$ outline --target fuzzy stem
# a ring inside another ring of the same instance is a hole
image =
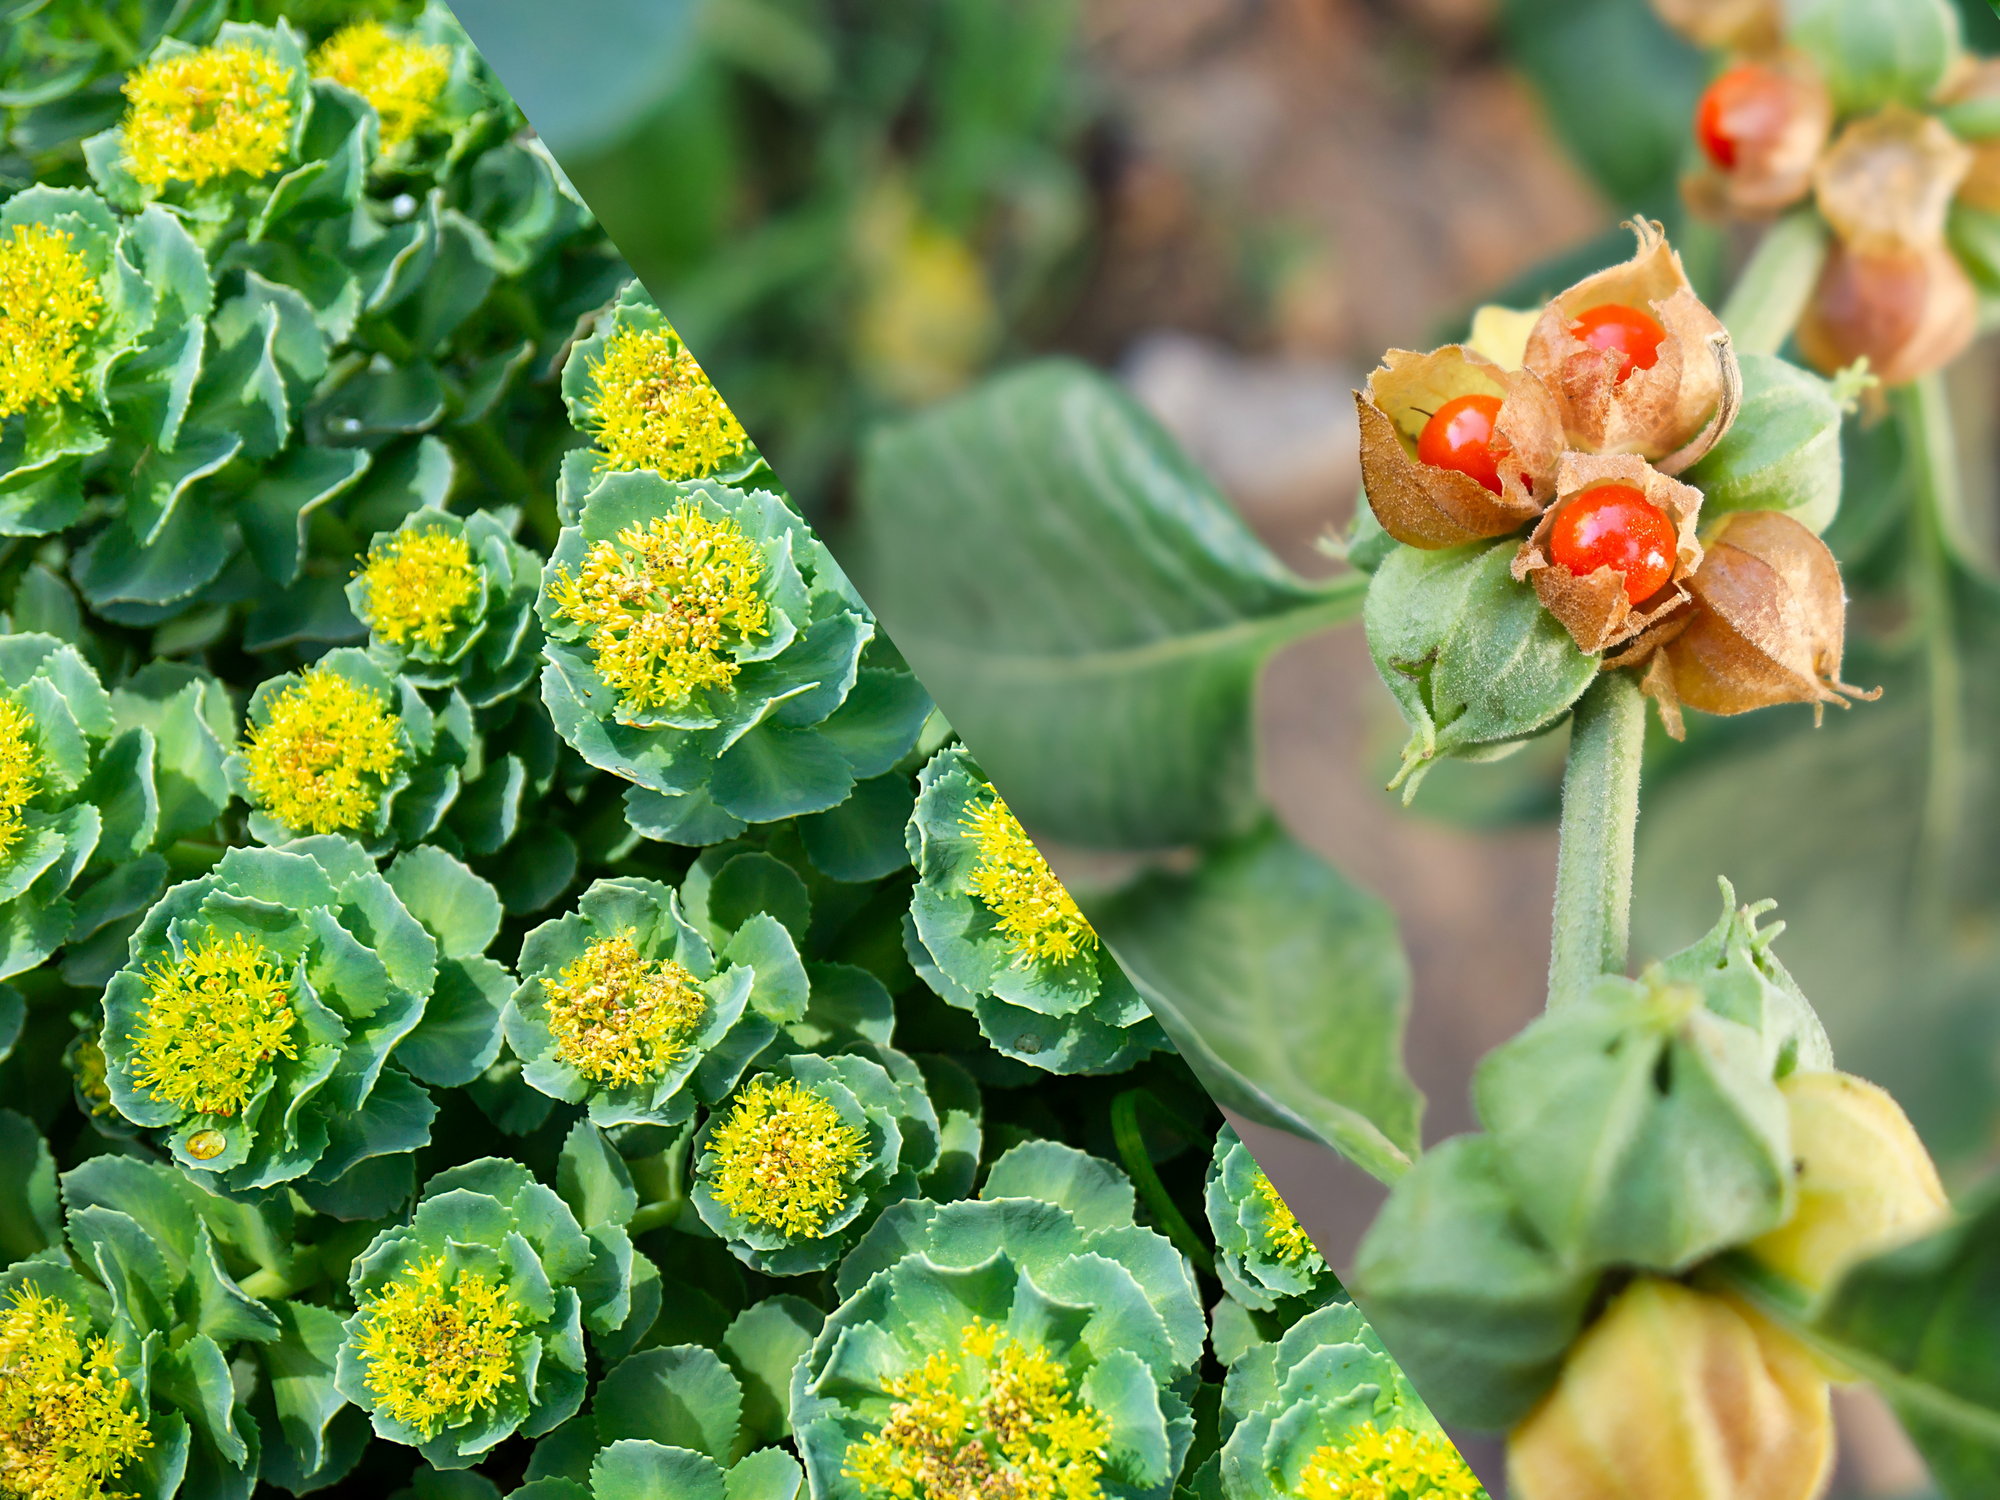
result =
[[[1814,208],[1804,207],[1785,215],[1771,226],[1744,267],[1719,313],[1738,354],[1776,354],[1786,341],[1804,309],[1821,270],[1828,243],[1827,227]]]
[[[1963,498],[1947,399],[1941,375],[1934,372],[1891,392],[1912,488],[1912,600],[1925,654],[1930,731],[1926,789],[1911,891],[1913,914],[1940,914],[1964,803],[1966,772],[1963,665],[1957,644],[1952,594],[1952,552],[1964,546]]]
[[[1627,954],[1645,703],[1634,675],[1626,670],[1601,673],[1576,704],[1564,782],[1548,1001],[1551,1010],[1576,1002],[1600,974],[1623,972]]]
[[[1173,1202],[1152,1163],[1138,1120],[1139,1107],[1144,1104],[1159,1118],[1178,1124],[1154,1096],[1144,1089],[1132,1089],[1117,1095],[1111,1103],[1110,1119],[1117,1148],[1130,1176],[1162,1232],[1202,1273],[1214,1275],[1213,1257]]]

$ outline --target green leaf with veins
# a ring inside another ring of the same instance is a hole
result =
[[[863,461],[861,531],[855,550],[862,586],[903,653],[1028,827],[1071,843],[1110,847],[1160,847],[1240,833],[1257,819],[1252,701],[1259,670],[1280,645],[1357,614],[1364,577],[1310,585],[1278,564],[1161,428],[1104,377],[1066,360],[1035,364],[877,436]]]

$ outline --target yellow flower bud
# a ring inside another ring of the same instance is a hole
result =
[[[1804,1348],[1740,1304],[1655,1278],[1641,1278],[1628,1287],[1571,1349],[1557,1386],[1508,1439],[1510,1490],[1520,1500],[1812,1500],[1824,1490],[1834,1454],[1828,1383]]]
[[[1860,1078],[1833,1072],[1794,1073],[1779,1085],[1786,1099],[1797,1166],[1798,1209],[1786,1224],[1750,1243],[1748,1249],[1757,1259],[1818,1295],[1831,1286],[1852,1263],[1933,1228],[1949,1204],[1930,1156],[1900,1107],[1887,1092]]]

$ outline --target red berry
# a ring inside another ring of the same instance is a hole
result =
[[[1676,533],[1668,517],[1633,486],[1607,483],[1584,492],[1558,514],[1548,540],[1552,559],[1580,578],[1606,566],[1624,574],[1626,596],[1635,605],[1655,593],[1670,581],[1676,557]]]
[[[1695,126],[1697,138],[1707,157],[1725,172],[1736,167],[1743,145],[1773,143],[1785,133],[1795,107],[1795,90],[1785,77],[1769,68],[1747,61],[1727,69],[1710,84],[1698,103]]]
[[[1571,333],[1592,349],[1612,351],[1624,355],[1624,364],[1616,380],[1621,384],[1636,369],[1651,369],[1657,360],[1659,347],[1666,337],[1665,329],[1653,318],[1639,309],[1617,304],[1608,304],[1583,311],[1571,325]]]
[[[1496,452],[1494,430],[1502,404],[1501,398],[1481,393],[1458,396],[1442,404],[1426,423],[1416,444],[1420,463],[1464,473],[1495,494],[1503,492],[1497,469],[1498,460],[1507,451],[1503,443]]]

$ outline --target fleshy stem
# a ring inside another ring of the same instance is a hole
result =
[[[1952,555],[1968,556],[1955,443],[1942,376],[1934,372],[1891,392],[1912,491],[1912,599],[1925,650],[1930,731],[1927,780],[1917,860],[1911,886],[1912,912],[1920,917],[1941,914],[1964,798],[1966,775],[1963,668],[1955,632]]]
[[[635,1236],[677,1222],[687,1205],[688,1181],[693,1133],[691,1126],[685,1126],[664,1150],[654,1155],[630,1161],[627,1165],[640,1198],[639,1206],[627,1226],[628,1232]]]
[[[1213,1258],[1174,1203],[1152,1164],[1139,1122],[1139,1111],[1142,1105],[1161,1122],[1185,1132],[1186,1126],[1146,1089],[1130,1089],[1116,1096],[1111,1104],[1110,1117],[1115,1142],[1127,1170],[1161,1231],[1203,1274],[1214,1275]]]
[[[1745,266],[1719,313],[1738,354],[1777,354],[1800,317],[1818,279],[1827,251],[1828,227],[1811,206],[1792,211],[1772,224]]]
[[[1623,972],[1627,957],[1645,703],[1633,674],[1625,670],[1600,673],[1575,706],[1563,791],[1548,1003],[1551,1011],[1576,1002],[1600,974]]]

